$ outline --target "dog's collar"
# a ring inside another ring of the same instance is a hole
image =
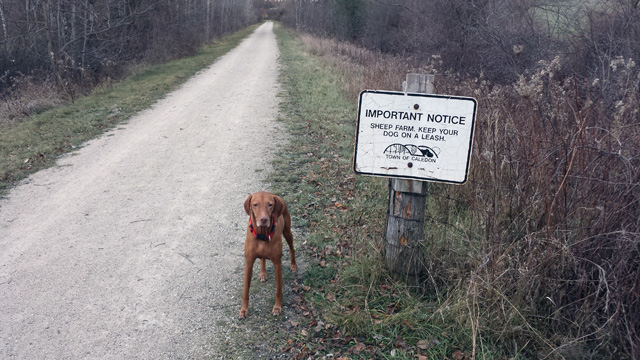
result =
[[[256,238],[256,239],[264,241],[270,241],[274,234],[275,229],[276,225],[274,219],[272,219],[272,226],[269,234],[267,235],[257,234],[257,233],[252,223],[252,217],[250,217],[249,222],[249,227],[251,232]]]

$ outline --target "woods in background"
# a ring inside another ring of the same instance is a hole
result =
[[[35,75],[39,81],[51,80],[58,88],[67,89],[73,84],[93,84],[107,77],[119,78],[126,69],[126,65],[136,62],[153,63],[192,53],[204,43],[222,35],[239,29],[257,21],[258,16],[254,11],[252,0],[0,0],[0,92],[6,91],[24,76]]]
[[[432,55],[439,55],[448,69],[477,76],[481,74],[493,81],[507,82],[515,80],[524,71],[530,69],[540,60],[551,60],[556,54],[571,60],[574,72],[587,75],[601,76],[600,72],[619,56],[638,60],[640,56],[640,12],[638,0],[599,0],[587,1],[563,0],[431,0],[288,0],[270,2],[280,9],[279,15],[285,24],[296,29],[356,42],[370,49],[407,56],[428,58]]]

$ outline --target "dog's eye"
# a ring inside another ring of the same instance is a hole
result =
[[[269,203],[268,206],[271,207],[274,205],[271,203]]]

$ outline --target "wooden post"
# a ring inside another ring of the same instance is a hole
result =
[[[385,257],[388,268],[392,271],[404,275],[419,276],[424,267],[421,245],[424,240],[424,216],[426,204],[427,186],[426,182],[416,180],[390,179],[389,184],[389,201],[386,236]],[[434,75],[414,74],[407,74],[406,81],[403,86],[405,92],[420,93],[433,93],[433,81]]]

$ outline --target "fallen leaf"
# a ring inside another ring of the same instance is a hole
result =
[[[358,354],[362,351],[365,350],[366,346],[364,343],[357,343],[356,345],[352,346],[349,350],[349,352],[354,354]]]
[[[386,313],[390,315],[394,314],[396,311],[396,309],[395,304],[390,304],[386,309]]]
[[[425,340],[419,340],[416,345],[419,349],[424,350],[426,350],[430,348],[432,343]]]
[[[334,301],[336,300],[336,296],[333,293],[329,292],[326,297],[328,301]]]
[[[298,326],[298,322],[291,320],[289,321],[290,323],[293,327],[297,327]]]
[[[418,356],[418,360],[426,360],[428,359],[427,356],[419,354]]]
[[[322,260],[319,265],[321,266],[319,267],[325,268],[326,266],[326,262],[323,260]]]
[[[302,350],[295,358],[296,360],[300,360],[306,357],[307,353],[309,352],[309,348],[305,346]]]
[[[302,335],[306,337],[307,335],[308,337],[308,333],[304,328],[301,332]]]
[[[401,338],[399,337],[394,340],[394,346],[397,348],[405,350],[408,348],[408,344]]]
[[[453,352],[452,357],[455,360],[461,360],[465,359],[466,354],[458,350],[457,350]]]

